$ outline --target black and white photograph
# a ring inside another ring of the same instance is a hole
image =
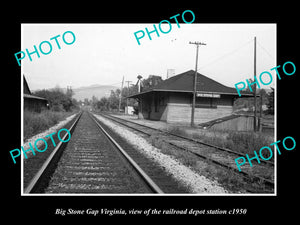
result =
[[[19,54],[23,79],[23,149],[23,194],[184,194],[211,195],[276,194],[276,150],[271,144],[276,142],[274,124],[276,113],[274,93],[276,92],[273,67],[276,67],[276,24],[189,24],[184,22],[177,24],[166,21],[158,26],[150,24],[22,24],[22,47],[25,51]],[[138,35],[134,35],[136,31],[148,34],[142,38]],[[294,69],[292,64],[286,66],[288,73]],[[161,33],[168,30],[168,34]]]
[[[203,3],[193,7],[167,6],[155,5],[155,10],[144,7],[124,8],[117,4],[114,8],[82,5],[80,13],[70,8],[66,11],[59,7],[51,13],[42,12],[15,13],[7,17],[11,30],[4,35],[7,40],[4,44],[5,74],[2,84],[7,87],[1,103],[5,119],[3,143],[6,163],[2,163],[7,179],[3,179],[7,200],[4,214],[10,218],[14,215],[36,217],[61,221],[72,219],[94,219],[96,223],[103,223],[104,219],[124,219],[171,218],[194,219],[198,222],[215,218],[242,221],[269,220],[288,216],[296,216],[297,207],[291,205],[297,194],[297,126],[296,35],[295,16],[292,12],[284,14],[256,4],[246,6],[247,10],[231,3],[224,7],[220,5],[209,8]]]

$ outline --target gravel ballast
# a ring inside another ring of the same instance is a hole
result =
[[[160,149],[153,146],[146,140],[140,136],[124,128],[119,126],[112,122],[106,119],[101,116],[94,114],[96,118],[110,128],[115,132],[126,140],[148,158],[158,163],[162,167],[177,180],[184,185],[189,189],[191,193],[197,193],[222,194],[229,192],[218,184],[218,183],[198,174],[190,168],[184,165],[170,155],[163,154]]]

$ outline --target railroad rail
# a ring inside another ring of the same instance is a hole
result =
[[[162,130],[151,127],[138,123],[117,117],[107,114],[101,113],[101,116],[113,121],[126,127],[133,130],[143,134],[149,137],[153,136],[158,137],[163,141],[173,146],[182,150],[190,152],[196,156],[209,161],[232,171],[239,175],[241,175],[248,179],[250,179],[253,181],[261,182],[270,188],[274,188],[274,184],[273,180],[268,179],[264,177],[266,173],[262,173],[258,175],[254,174],[257,172],[252,170],[260,168],[260,171],[268,170],[271,174],[274,170],[274,163],[265,160],[265,166],[257,164],[253,167],[247,167],[243,168],[243,171],[239,171],[236,167],[234,159],[238,156],[244,156],[243,154],[234,151],[209,144],[193,139],[185,137]]]
[[[108,133],[94,117],[88,112],[84,111],[79,114],[72,125],[70,129],[72,136],[71,140],[67,143],[60,142],[56,147],[26,188],[24,193],[160,193],[164,193],[160,188],[147,174],[126,152]]]

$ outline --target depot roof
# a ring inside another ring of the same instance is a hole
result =
[[[30,99],[28,98],[32,99],[36,99],[48,101],[47,99],[33,95],[29,94],[23,94],[24,99],[25,98],[26,98]]]
[[[194,88],[193,87],[194,78],[195,72],[194,70],[189,70],[189,71],[176,75],[163,81],[149,90],[136,94],[129,96],[129,98],[133,98],[146,93],[158,91],[177,92],[183,92],[192,93]],[[197,83],[196,88],[197,92],[222,94],[229,95],[238,95],[237,90],[234,88],[228,87],[218,82],[199,73],[197,73]],[[241,95],[246,97],[247,96],[253,96],[253,93],[244,91],[240,91]]]

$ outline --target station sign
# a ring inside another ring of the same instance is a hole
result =
[[[201,93],[197,92],[196,95],[198,97],[203,97],[216,98],[220,98],[220,94],[206,93]]]

